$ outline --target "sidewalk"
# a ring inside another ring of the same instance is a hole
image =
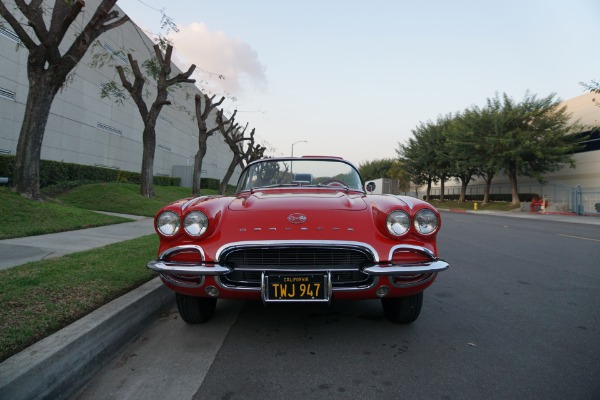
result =
[[[153,226],[153,218],[109,213],[109,214],[121,216],[135,221],[118,224],[86,229],[11,239],[0,240],[0,270],[34,261],[57,257],[76,252],[84,251],[127,240],[155,233]]]

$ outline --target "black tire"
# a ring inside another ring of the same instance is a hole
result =
[[[418,317],[421,311],[423,300],[423,292],[421,292],[410,296],[393,298],[387,298],[381,299],[383,311],[387,319],[393,322],[401,324],[406,324],[414,322]]]
[[[214,316],[217,300],[216,298],[206,298],[189,296],[176,293],[176,301],[179,313],[181,317],[186,323],[193,324],[204,323],[210,320]]]

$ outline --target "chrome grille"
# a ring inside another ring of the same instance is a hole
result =
[[[260,287],[262,271],[278,272],[300,270],[330,271],[333,287],[352,287],[369,284],[373,278],[360,271],[360,266],[372,262],[372,256],[366,251],[355,248],[331,247],[319,247],[300,246],[296,247],[274,247],[264,248],[260,247],[238,248],[225,253],[221,263],[232,268],[232,272],[222,277],[224,283],[235,286]]]
[[[236,249],[227,253],[224,257],[223,263],[234,268],[257,267],[264,269],[273,267],[277,269],[291,267],[306,267],[320,269],[331,267],[338,268],[343,267],[356,268],[360,265],[371,261],[371,257],[367,253],[357,249],[343,248],[309,247],[276,247],[274,248],[248,248]]]

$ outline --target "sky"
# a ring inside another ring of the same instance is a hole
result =
[[[600,0],[452,0],[395,1],[313,0],[294,1],[270,0],[172,0],[119,0],[117,5],[150,36],[161,33],[173,41],[176,64],[185,72],[192,62],[197,66],[196,82],[207,92],[228,98],[223,107],[229,113],[238,110],[236,121],[256,130],[256,139],[268,148],[268,156],[300,155],[331,155],[344,157],[357,165],[382,158],[395,158],[398,143],[404,143],[419,124],[446,114],[460,112],[472,106],[484,106],[487,98],[505,93],[519,102],[528,92],[543,98],[553,93],[564,101],[586,93],[580,82],[600,81],[600,53],[598,49],[600,18]],[[177,25],[178,33],[161,27],[162,12]]]

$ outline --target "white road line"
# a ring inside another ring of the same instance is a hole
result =
[[[600,242],[600,240],[598,239],[588,238],[575,236],[562,234],[556,234],[559,236],[573,238],[577,239],[593,241],[598,242]]]

